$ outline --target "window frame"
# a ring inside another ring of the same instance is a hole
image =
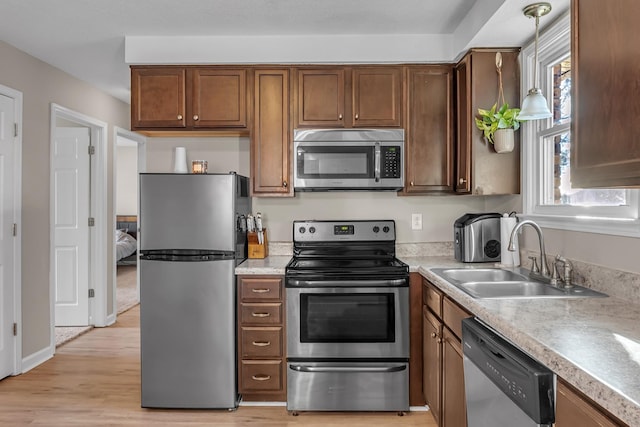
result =
[[[543,159],[553,157],[553,143],[544,144],[543,139],[571,130],[571,122],[548,128],[553,118],[522,123],[521,177],[523,197],[523,218],[534,220],[541,226],[556,229],[635,237],[640,237],[640,209],[639,190],[625,189],[628,205],[616,207],[577,206],[561,205],[555,206],[542,204],[544,186],[548,185],[548,177],[553,175],[553,165]],[[550,66],[569,56],[571,51],[571,15],[567,13],[546,28],[539,38],[538,62],[539,86],[547,100],[553,97],[553,82],[552,73],[548,72]],[[533,41],[521,50],[521,87],[523,100],[532,83],[535,54]]]

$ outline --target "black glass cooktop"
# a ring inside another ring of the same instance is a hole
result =
[[[408,274],[408,266],[395,258],[377,258],[367,259],[345,258],[315,258],[311,259],[294,257],[286,267],[286,274],[290,276],[308,275],[319,276],[317,275],[336,276],[382,276],[387,277],[395,275],[404,275]]]

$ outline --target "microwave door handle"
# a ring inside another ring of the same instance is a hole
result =
[[[375,145],[375,156],[374,161],[375,165],[374,167],[375,181],[376,183],[380,181],[381,165],[381,153],[380,142],[376,142]]]

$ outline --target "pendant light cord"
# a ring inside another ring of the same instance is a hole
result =
[[[534,88],[538,88],[537,76],[538,60],[538,34],[539,20],[539,16],[536,16],[535,19],[536,25],[535,32],[534,53],[534,67],[533,86]]]

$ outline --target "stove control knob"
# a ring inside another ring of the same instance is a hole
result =
[[[391,230],[390,229],[388,226],[384,226],[383,228],[383,232],[386,233],[387,233]]]
[[[316,230],[315,227],[313,227],[313,226],[309,228],[309,232],[313,234],[313,232],[314,234]]]
[[[306,232],[306,228],[304,227],[300,227],[299,230],[300,233],[303,234]]]
[[[381,230],[380,229],[378,226],[374,226],[373,228],[373,232],[376,233],[377,233]]]

